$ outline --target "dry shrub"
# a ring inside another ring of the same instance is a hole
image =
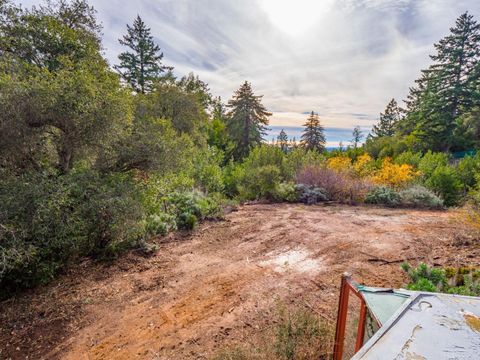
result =
[[[330,359],[332,355],[334,336],[334,324],[326,321],[308,309],[299,308],[290,310],[281,305],[274,320],[274,326],[270,328],[240,346],[222,351],[212,359],[219,360],[271,360],[275,359],[284,360],[314,360]]]
[[[364,201],[366,195],[372,186],[372,185],[368,180],[356,178],[351,172],[335,170],[325,166],[306,166],[296,174],[296,183],[309,185],[325,189],[327,192],[330,200],[338,201],[342,203],[348,203],[353,204]]]

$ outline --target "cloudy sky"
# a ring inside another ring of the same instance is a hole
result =
[[[227,100],[244,80],[252,82],[255,92],[264,95],[264,103],[274,114],[271,119],[272,131],[270,137],[285,127],[290,136],[298,136],[307,114],[312,111],[318,112],[327,131],[328,145],[336,145],[339,141],[348,142],[352,128],[358,124],[367,132],[393,96],[402,101],[422,68],[429,65],[429,54],[433,52],[433,43],[446,35],[458,16],[467,10],[480,20],[480,1],[476,0],[138,0],[134,1],[114,0],[90,0],[103,24],[105,54],[112,64],[117,63],[117,56],[122,50],[117,40],[138,13],[150,27],[157,43],[161,46],[166,64],[174,66],[176,74],[180,76],[192,71],[208,82],[213,93]],[[19,1],[28,6],[39,2],[29,0]]]

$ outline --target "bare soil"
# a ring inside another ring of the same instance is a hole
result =
[[[192,233],[180,233],[157,239],[159,250],[149,257],[133,251],[110,264],[100,264],[87,260],[71,269],[48,286],[36,289],[0,303],[0,359],[207,359],[220,350],[246,341],[268,327],[272,318],[272,311],[277,301],[311,309],[333,324],[335,319],[340,275],[348,270],[358,282],[375,286],[400,287],[407,281],[399,265],[404,259],[414,264],[423,261],[437,265],[461,266],[480,262],[479,241],[452,219],[451,212],[389,209],[362,206],[326,205],[311,206],[280,204],[257,204],[239,207],[239,211],[229,213],[224,221],[204,223]]]

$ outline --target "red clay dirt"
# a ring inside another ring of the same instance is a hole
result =
[[[450,212],[389,209],[362,206],[326,205],[311,206],[282,204],[257,204],[239,207],[239,211],[229,213],[224,221],[204,223],[192,233],[171,235],[157,240],[160,249],[153,255],[145,258],[140,252],[131,252],[111,264],[99,264],[87,260],[73,268],[50,285],[18,296],[0,304],[0,359],[207,359],[223,348],[246,341],[270,324],[271,312],[277,301],[312,309],[328,321],[334,322],[341,273],[349,271],[357,281],[374,286],[399,287],[407,280],[398,265],[405,260],[415,263],[425,261],[431,264],[459,266],[478,261],[480,254],[477,240],[466,233],[460,225],[451,220]]]

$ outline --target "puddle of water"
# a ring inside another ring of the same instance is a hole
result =
[[[275,271],[280,272],[292,271],[303,272],[315,272],[321,270],[321,261],[309,258],[310,254],[307,250],[301,249],[294,249],[296,250],[291,250],[278,254],[271,254],[271,258],[261,263],[263,265],[271,266]]]

